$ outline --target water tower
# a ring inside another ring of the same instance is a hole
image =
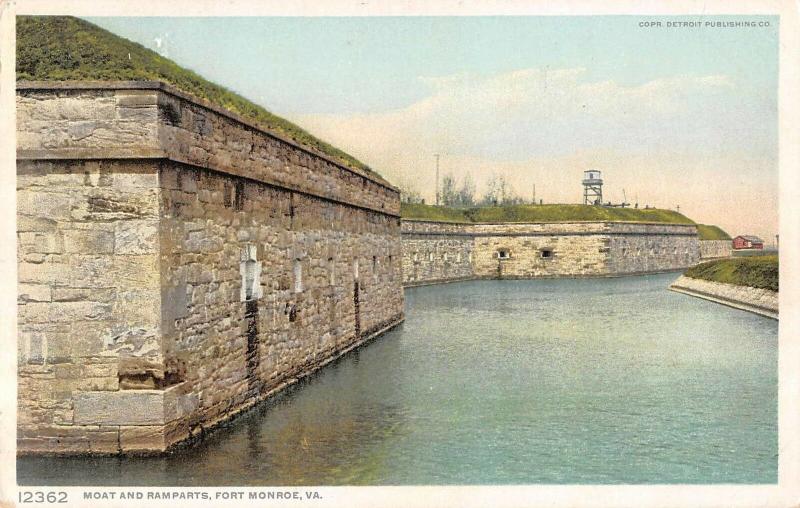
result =
[[[584,204],[597,205],[602,205],[602,188],[603,182],[601,176],[601,172],[598,170],[588,170],[584,172],[584,177],[582,181],[584,189]]]

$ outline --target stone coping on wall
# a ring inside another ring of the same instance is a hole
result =
[[[516,236],[540,236],[567,235],[572,236],[601,235],[626,236],[624,235],[688,236],[697,237],[697,228],[691,224],[678,224],[658,222],[610,221],[568,221],[546,222],[504,222],[482,223],[455,223],[401,218],[401,230],[403,235],[412,236],[456,236],[479,237]]]
[[[70,159],[161,158],[251,179],[399,218],[399,190],[377,174],[351,167],[310,147],[301,144],[242,116],[159,81],[69,81],[59,82],[21,81],[17,84],[18,101],[32,96],[31,101],[66,98],[59,93],[96,93],[102,101],[104,94],[127,94],[124,104],[92,104],[89,96],[83,104],[65,105],[63,109],[75,118],[38,110],[29,103],[17,117],[18,142],[17,159]],[[163,115],[170,102],[181,105],[174,124],[168,124]],[[267,165],[279,159],[292,159],[281,167]],[[100,124],[95,132],[85,125],[92,122]],[[281,157],[274,156],[267,150],[281,150]],[[38,93],[52,93],[54,97],[41,97]]]
[[[765,289],[742,286],[682,276],[670,285],[670,290],[707,300],[774,319],[779,319],[779,293]]]
[[[305,145],[301,144],[250,119],[219,106],[211,102],[192,95],[164,82],[158,81],[61,81],[57,82],[47,81],[22,81],[17,82],[16,89],[21,90],[158,90],[194,103],[262,133],[305,152],[325,160],[345,170],[367,178],[392,190],[399,192],[398,188],[392,185],[376,173],[370,173],[344,164],[336,159]]]

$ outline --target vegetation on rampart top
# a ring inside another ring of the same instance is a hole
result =
[[[419,204],[402,203],[401,208],[402,218],[451,222],[546,222],[569,221],[610,221],[655,222],[675,224],[695,224],[690,219],[679,213],[671,210],[655,209],[615,208],[589,205],[573,204],[516,205],[457,208]]]
[[[205,79],[140,44],[125,39],[84,20],[66,16],[19,16],[16,21],[17,37],[17,80],[58,81],[114,80],[135,81],[162,81],[188,93],[250,119],[266,128],[331,157],[346,165],[370,172],[370,168],[350,155],[315,137],[298,126],[272,113],[237,94]]]
[[[684,273],[687,277],[751,287],[767,289],[778,292],[779,282],[779,263],[777,254],[762,256],[739,258],[731,258],[705,262],[690,268]]]
[[[732,238],[723,230],[717,226],[711,225],[697,224],[698,234],[700,240],[731,240]]]

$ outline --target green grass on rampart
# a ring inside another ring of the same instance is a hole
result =
[[[161,81],[172,85],[178,89],[236,113],[301,144],[314,149],[352,167],[371,172],[370,168],[350,155],[315,137],[298,126],[272,113],[237,94],[205,79],[194,72],[181,67],[174,62],[141,45],[118,36],[91,23],[74,17],[60,16],[18,16],[17,21],[17,80],[58,81],[114,80],[131,81]]]
[[[684,274],[689,277],[750,287],[767,289],[778,292],[779,280],[779,263],[777,254],[762,256],[716,260],[703,263],[688,269]]]
[[[723,230],[717,226],[701,224],[697,224],[698,234],[700,240],[732,240],[732,238]]]
[[[521,205],[462,208],[453,208],[429,205],[404,203],[401,208],[402,218],[425,220],[459,222],[547,222],[570,221],[610,221],[655,222],[677,224],[694,224],[690,219],[675,211],[658,209],[613,208],[599,206],[572,204]]]

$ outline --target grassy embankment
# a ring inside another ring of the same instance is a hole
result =
[[[688,277],[757,288],[767,289],[778,292],[779,280],[779,263],[777,255],[764,256],[728,259],[709,261],[690,268],[684,274]]]
[[[419,204],[402,204],[401,211],[402,218],[458,222],[537,222],[576,221],[613,221],[656,222],[676,224],[695,224],[690,219],[675,211],[658,209],[611,208],[589,205],[567,204],[525,205],[477,207],[461,209]]]
[[[57,81],[90,80],[162,81],[188,93],[248,118],[260,125],[333,158],[346,165],[376,174],[370,168],[350,155],[315,137],[298,126],[273,114],[264,108],[227,89],[208,80],[141,45],[118,36],[86,21],[74,17],[52,16],[18,16],[17,21],[17,80]]]
[[[732,238],[723,230],[717,226],[711,225],[697,224],[698,233],[701,240],[731,240]]]
[[[611,208],[588,205],[572,204],[523,205],[462,208],[453,208],[441,206],[402,203],[401,208],[402,218],[448,222],[480,223],[485,222],[546,222],[569,221],[613,221],[650,222],[676,224],[695,224],[692,220],[681,214],[672,210],[654,209]],[[730,236],[718,226],[696,224],[700,240],[731,240]]]

